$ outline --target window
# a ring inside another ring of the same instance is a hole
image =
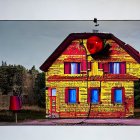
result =
[[[115,89],[114,96],[114,102],[117,103],[122,103],[122,89]]]
[[[98,65],[98,69],[103,69],[104,73],[119,74],[125,74],[126,72],[126,62],[99,62]]]
[[[81,68],[80,67],[80,63],[76,62],[65,62],[64,65],[64,73],[67,74],[80,74]]]
[[[69,89],[69,103],[76,103],[76,89]]]
[[[49,86],[48,91],[48,96],[56,96],[56,88],[50,88]]]
[[[56,89],[54,89],[56,88],[52,89],[52,96],[56,96]]]
[[[124,62],[110,62],[109,65],[109,73],[116,74],[125,74],[126,72],[126,63]]]
[[[79,103],[79,88],[66,88],[65,91],[65,103]]]
[[[124,101],[124,88],[112,88],[112,103],[118,104],[122,104]]]
[[[94,103],[98,103],[99,101],[99,90],[97,89],[92,89],[91,92],[91,102]]]
[[[93,103],[96,104],[100,102],[100,89],[94,88],[90,88],[89,90],[88,101],[89,103]]]

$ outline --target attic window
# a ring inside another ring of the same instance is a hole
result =
[[[80,63],[78,62],[65,62],[64,65],[64,73],[67,74],[80,74],[81,69],[80,68]]]

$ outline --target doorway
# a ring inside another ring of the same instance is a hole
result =
[[[52,88],[51,90],[50,103],[50,108],[51,114],[54,113],[56,113],[56,88]]]

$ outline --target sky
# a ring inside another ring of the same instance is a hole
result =
[[[0,21],[0,61],[6,61],[8,65],[9,64],[20,64],[29,69],[30,69],[34,64],[38,70],[41,65],[70,33],[74,33],[91,32],[95,29],[99,30],[99,32],[102,32],[111,33],[126,43],[129,44],[139,51],[140,51],[140,38],[139,40],[140,34],[140,21],[123,21],[115,20],[117,21],[109,20],[105,21],[105,20],[98,20],[99,26],[95,28],[93,21],[89,20],[84,21],[65,21],[60,21],[55,20],[57,21]]]

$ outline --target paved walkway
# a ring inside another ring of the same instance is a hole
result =
[[[110,125],[114,126],[119,125],[132,125],[134,126],[139,125],[140,127],[140,119],[44,119],[42,120],[27,120],[23,122],[18,122],[17,124],[13,123],[4,122],[0,122],[0,125],[38,125],[55,126],[65,126],[70,125],[70,126],[75,125],[82,126],[80,125],[86,126],[93,125],[97,125],[102,126],[107,125],[111,126]]]

